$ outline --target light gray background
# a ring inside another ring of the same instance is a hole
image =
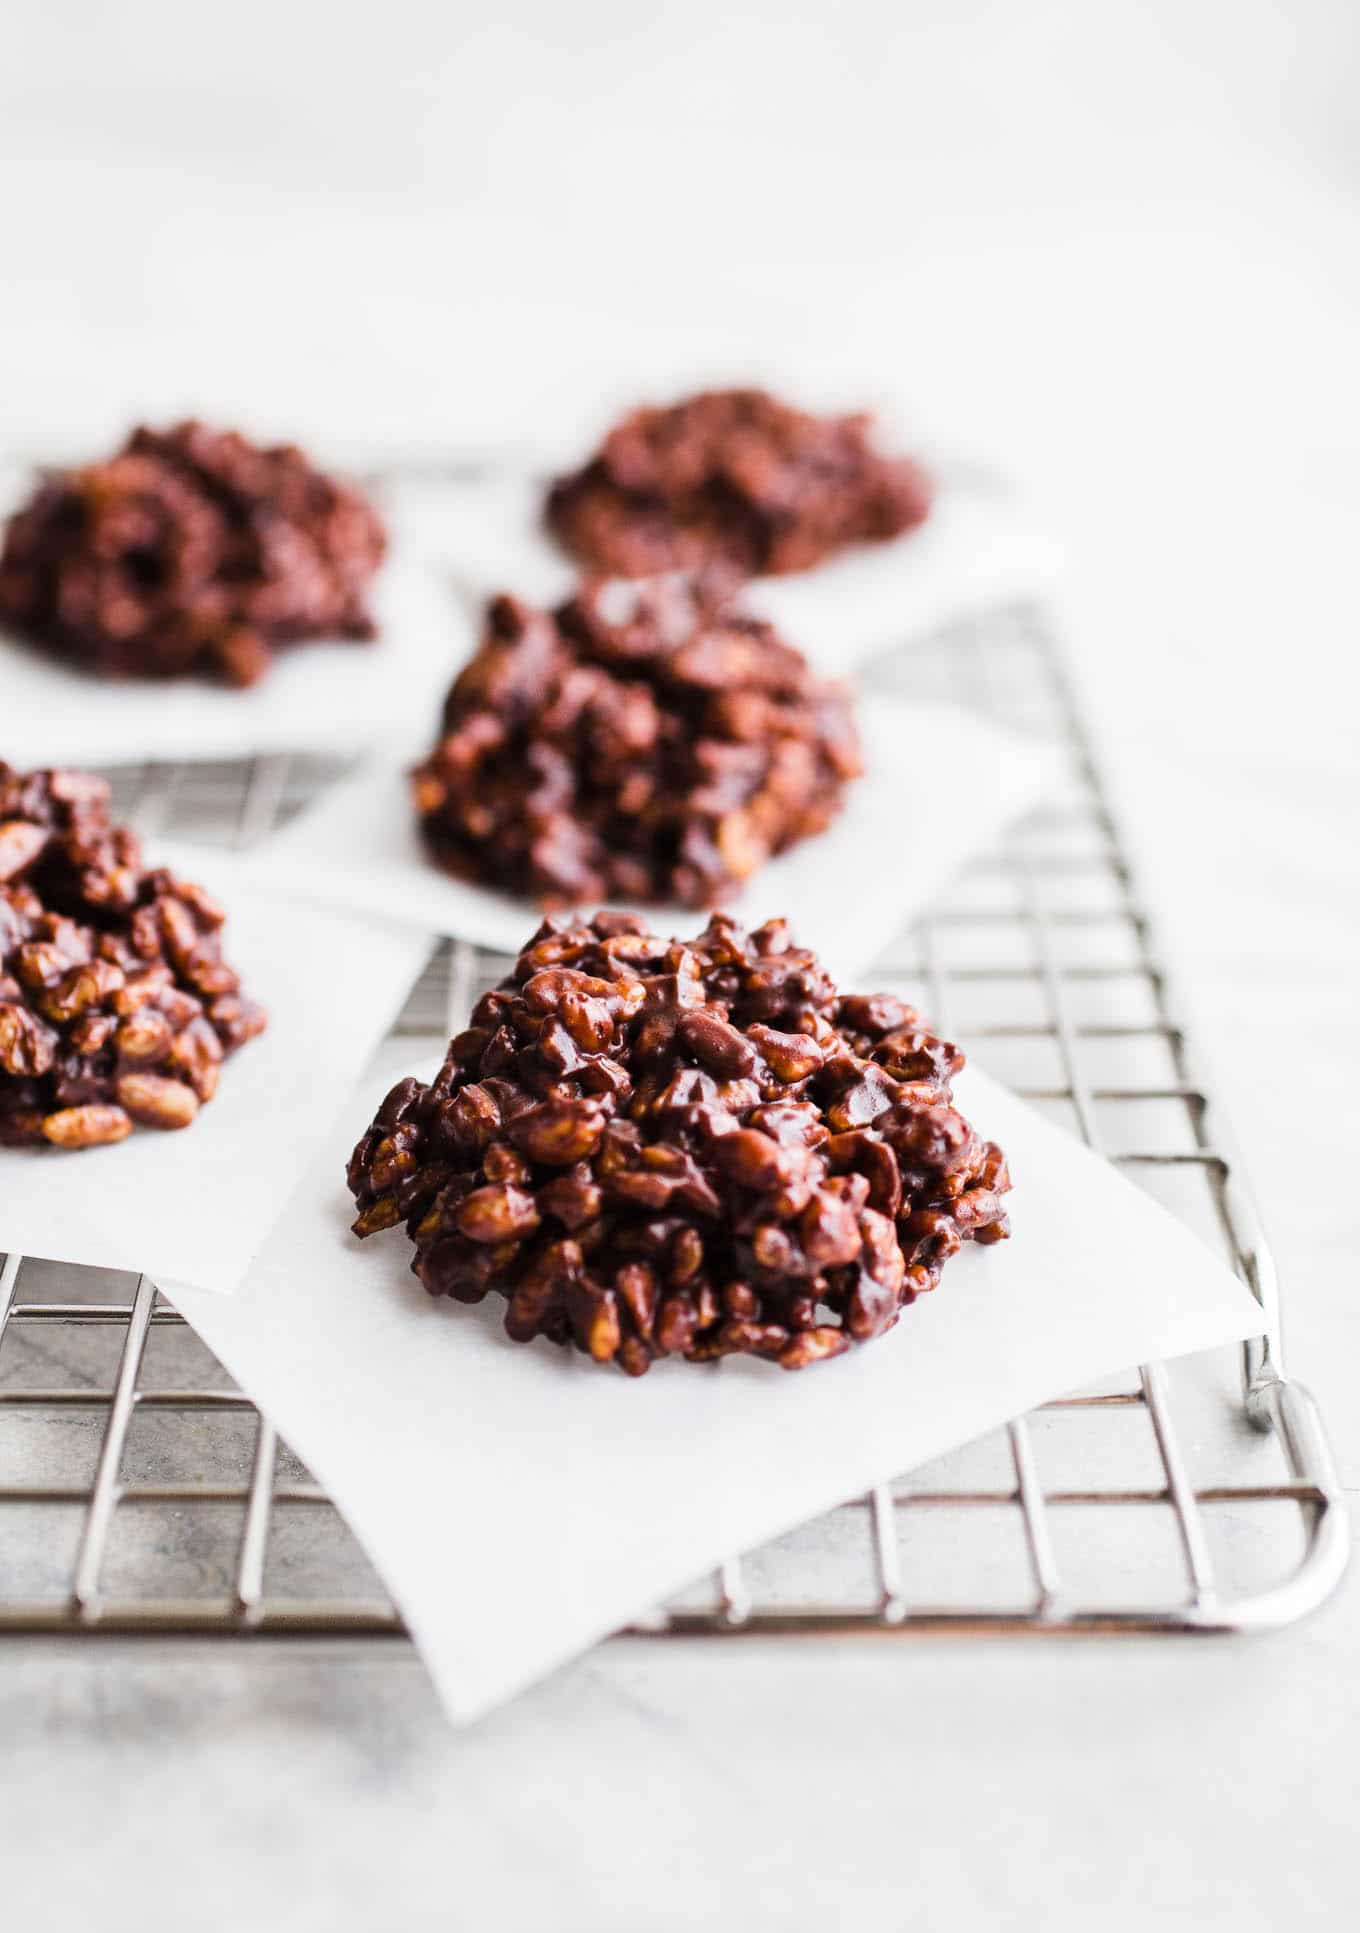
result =
[[[614,399],[707,373],[786,372],[805,390],[896,399],[929,435],[1008,466],[1071,541],[1073,631],[1087,688],[1245,1147],[1288,1288],[1293,1366],[1322,1396],[1349,1484],[1360,1479],[1353,1153],[1360,1135],[1355,536],[1360,508],[1358,19],[1348,0],[833,4],[330,5],[10,2],[0,19],[0,439],[25,454],[79,450],[115,435],[131,415],[191,407],[348,449],[565,444]],[[324,1928],[413,1925],[646,1927],[1092,1924],[1342,1924],[1360,1901],[1351,1836],[1359,1651],[1356,1586],[1309,1626],[1262,1643],[1048,1648],[612,1648],[462,1738],[443,1729],[418,1664],[397,1652],[16,1646],[0,1649],[0,1903],[17,1924]],[[47,1921],[13,1910],[45,1890]]]

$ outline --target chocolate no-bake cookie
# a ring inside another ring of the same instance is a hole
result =
[[[777,919],[749,935],[723,914],[689,943],[655,936],[634,916],[601,913],[589,923],[545,923],[529,943],[508,979],[481,998],[432,1085],[407,1078],[391,1090],[348,1169],[362,1237],[404,1223],[416,1249],[411,1266],[430,1293],[474,1304],[493,1291],[506,1298],[505,1330],[519,1343],[541,1335],[639,1375],[666,1354],[699,1362],[746,1352],[798,1369],[883,1333],[968,1239],[993,1244],[1010,1232],[1001,1199],[1010,1185],[1004,1158],[952,1105],[950,1083],[963,1058],[892,995],[843,996]]]
[[[200,675],[238,687],[262,678],[278,648],[309,638],[370,640],[376,632],[364,598],[385,551],[384,530],[374,510],[356,490],[319,471],[293,446],[260,448],[241,436],[187,421],[164,433],[139,427],[112,459],[51,477],[10,521],[0,551],[0,622],[101,676],[160,678]]]
[[[504,595],[489,605],[484,642],[450,689],[439,742],[414,777],[415,803],[427,844],[438,862],[454,873],[558,906],[615,898],[709,906],[772,855],[823,829],[840,807],[845,784],[862,770],[849,696],[844,687],[820,679],[771,626],[734,608],[714,582],[670,578],[639,585],[611,579],[590,582],[551,616]]]
[[[163,1129],[186,1128],[216,1091],[223,1058],[264,1030],[265,1011],[241,994],[239,978],[220,954],[224,913],[202,889],[163,870],[145,869],[136,835],[110,821],[108,785],[96,776],[62,771],[19,773],[0,761],[0,1146],[42,1145],[74,1150],[124,1140],[135,1123]]]
[[[747,575],[805,570],[848,545],[892,538],[922,522],[931,508],[931,481],[917,462],[878,454],[870,439],[871,418],[863,414],[818,417],[789,406],[758,389],[702,393],[667,407],[641,407],[616,424],[587,465],[553,484],[545,509],[549,526],[563,544],[592,570],[631,577],[720,563]]]

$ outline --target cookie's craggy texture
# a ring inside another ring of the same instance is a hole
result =
[[[812,954],[795,946],[782,920],[748,935],[722,914],[689,944],[655,937],[634,916],[601,913],[589,924],[545,923],[521,955],[510,978],[482,997],[431,1086],[409,1078],[391,1090],[348,1169],[362,1237],[404,1222],[415,1246],[412,1268],[430,1292],[474,1304],[493,1291],[507,1297],[506,1330],[516,1342],[542,1335],[638,1375],[668,1353],[700,1362],[747,1352],[799,1369],[885,1332],[914,1297],[936,1286],[944,1263],[967,1240],[995,1243],[1010,1232],[1001,1201],[1010,1183],[1001,1149],[981,1139],[951,1103],[950,1082],[963,1057],[894,996],[840,996]]]
[[[733,607],[720,580],[668,578],[641,585],[593,580],[551,616],[503,595],[489,606],[485,641],[451,687],[439,742],[414,777],[415,804],[428,846],[449,871],[559,907],[612,898],[711,906],[773,854],[823,830],[840,807],[845,783],[862,771],[850,699],[845,687],[815,678],[804,659],[766,624]]]
[[[186,1128],[216,1091],[223,1058],[264,1029],[264,1010],[241,995],[238,977],[220,955],[224,914],[201,888],[162,870],[145,870],[135,834],[111,823],[106,782],[84,773],[53,771],[20,774],[0,761],[0,1146],[42,1145],[74,1150],[124,1140],[136,1124],[165,1129]]]
[[[927,474],[912,459],[884,457],[872,448],[868,415],[814,417],[755,389],[703,393],[668,407],[641,407],[617,424],[584,469],[556,481],[549,494],[546,520],[561,542],[593,570],[631,577],[720,563],[747,575],[805,570],[851,544],[889,539],[921,523],[929,513],[932,491]]]
[[[263,677],[277,648],[308,638],[371,639],[376,633],[364,596],[386,548],[383,528],[373,509],[355,490],[320,472],[293,446],[260,448],[234,432],[218,433],[188,421],[165,433],[139,428],[112,460],[52,477],[10,522],[0,552],[0,621],[101,676],[162,678],[197,675],[242,687]]]

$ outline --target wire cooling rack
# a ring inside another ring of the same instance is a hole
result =
[[[994,1633],[1241,1630],[1286,1624],[1323,1600],[1345,1567],[1347,1529],[1326,1439],[1312,1397],[1284,1376],[1274,1267],[1214,1106],[1198,1075],[1047,619],[1022,607],[961,624],[873,668],[869,678],[978,705],[1064,748],[1065,792],[969,869],[948,899],[884,958],[873,982],[910,996],[984,1064],[1151,1190],[1222,1251],[1262,1304],[1262,1336],[1245,1347],[1135,1369],[1015,1420],[1008,1427],[728,1563],[634,1629],[691,1634],[838,1631]],[[149,1282],[9,1256],[0,1269],[0,1631],[400,1634],[399,1616],[324,1492]],[[246,846],[295,812],[341,769],[318,760],[272,758],[247,765],[189,765],[113,773],[120,806],[144,828]],[[437,951],[397,1026],[404,1035],[445,1037],[504,963],[462,945]]]

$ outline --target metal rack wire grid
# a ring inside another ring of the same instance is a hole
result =
[[[1220,1121],[1195,1067],[1049,623],[1040,609],[1016,608],[976,618],[881,662],[867,676],[925,695],[963,698],[1062,745],[1067,771],[1064,793],[971,867],[934,914],[903,935],[874,978],[919,1003],[978,1060],[1131,1174],[1218,1246],[1262,1303],[1262,1336],[1245,1348],[1141,1367],[1012,1421],[1007,1428],[731,1562],[631,1628],[651,1633],[1232,1631],[1283,1625],[1323,1600],[1345,1567],[1346,1528],[1326,1439],[1312,1398],[1283,1373],[1275,1272]],[[150,1282],[8,1256],[0,1270],[0,1631],[401,1634],[400,1617],[324,1492]],[[142,828],[248,847],[337,775],[336,764],[302,757],[113,772],[118,803]],[[445,1036],[505,963],[457,943],[435,952],[396,1029],[413,1037]]]

